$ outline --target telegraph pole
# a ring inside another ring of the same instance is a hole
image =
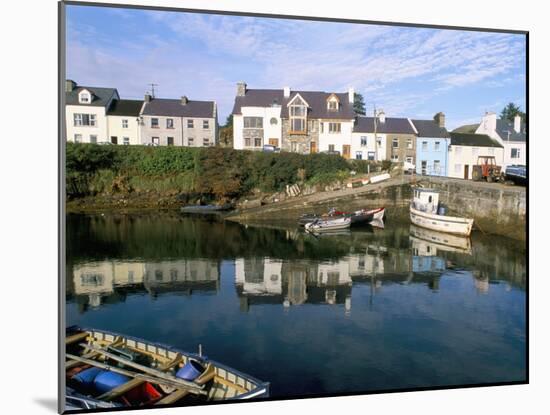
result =
[[[374,129],[375,149],[375,161],[379,161],[378,150],[377,130],[377,114],[376,107],[374,104],[373,117]]]

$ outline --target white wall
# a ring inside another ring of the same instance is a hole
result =
[[[504,141],[504,151],[503,160],[502,164],[504,169],[509,166],[514,164],[527,165],[526,156],[527,147],[525,142],[508,142]],[[519,158],[512,158],[511,153],[514,148],[519,150]]]
[[[368,157],[368,152],[375,152],[375,160],[381,161],[386,159],[386,134],[378,134],[376,135],[381,142],[380,146],[376,147],[375,140],[375,135],[372,133],[352,133],[351,154],[351,158],[355,159],[358,151],[362,151],[362,159],[367,161]],[[367,137],[367,146],[361,146],[361,137]]]
[[[66,105],[66,140],[68,141],[75,142],[74,138],[75,134],[81,134],[83,143],[90,143],[90,135],[97,135],[97,142],[105,141],[109,141],[108,137],[107,120],[104,107],[100,106],[70,105]],[[74,126],[74,114],[95,114],[96,118],[96,127],[88,126]]]
[[[324,123],[323,131],[321,134],[321,126],[319,126],[319,145],[318,152],[329,151],[329,145],[334,144],[334,151],[339,151],[342,156],[343,154],[343,144],[351,145],[353,125],[353,121],[341,120],[320,120],[320,123]],[[329,122],[341,122],[341,129],[340,133],[329,133]],[[354,158],[352,151],[349,157]]]
[[[140,135],[140,127],[137,121],[137,116],[121,116],[107,115],[108,135],[109,142],[112,136],[116,136],[120,145],[124,144],[123,137],[128,137],[130,141],[129,144],[133,145],[137,145],[141,144]],[[123,128],[122,120],[127,120],[128,128]]]
[[[472,166],[477,164],[478,156],[494,156],[497,164],[499,164],[499,160],[503,160],[503,149],[495,147],[481,147],[465,146],[451,145],[450,148],[449,155],[448,176],[456,178],[464,178],[464,166],[468,164],[468,179],[472,179]]]
[[[269,144],[269,138],[278,139],[278,147],[281,147],[282,143],[282,131],[281,108],[280,106],[276,106],[272,107],[242,107],[241,109],[242,115],[233,115],[233,145],[234,149],[244,149],[244,140],[243,135],[244,121],[244,117],[263,117],[263,133],[264,133],[262,145]],[[271,119],[276,118],[276,124],[271,125]]]

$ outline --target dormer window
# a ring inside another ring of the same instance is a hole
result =
[[[84,104],[89,104],[91,101],[91,93],[87,90],[82,90],[79,94],[79,103]]]
[[[338,97],[334,94],[331,94],[327,99],[327,110],[330,111],[338,111],[339,109],[339,101]]]

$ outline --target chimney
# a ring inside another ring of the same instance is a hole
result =
[[[283,89],[284,93],[284,97],[287,98],[291,97],[290,96],[290,87],[286,86]]]
[[[435,114],[434,119],[435,123],[441,128],[445,128],[445,114],[442,112],[437,112],[439,113]]]
[[[354,103],[354,98],[355,94],[353,86],[348,89],[348,93],[349,103],[352,104]]]
[[[521,117],[520,115],[516,115],[514,118],[514,130],[516,133],[520,133],[521,131]]]
[[[76,88],[77,84],[73,80],[67,79],[65,83],[65,92],[70,92],[74,90]]]
[[[381,124],[385,123],[385,114],[383,110],[380,110],[378,113],[378,119]]]
[[[181,105],[187,105],[188,101],[189,101],[187,97],[186,96],[182,96],[181,99]]]
[[[244,97],[246,93],[247,85],[244,81],[243,81],[237,83],[237,96],[242,97]]]
[[[482,119],[484,129],[486,134],[492,137],[494,136],[492,135],[496,130],[496,126],[497,118],[496,113],[492,112],[486,112]]]
[[[152,97],[150,94],[146,93],[144,97],[144,101],[147,103],[151,101]]]

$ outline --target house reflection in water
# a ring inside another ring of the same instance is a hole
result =
[[[217,291],[219,287],[219,263],[215,261],[194,259],[190,260],[163,261],[159,262],[123,261],[102,261],[81,263],[73,266],[72,292],[77,298],[80,304],[85,306],[98,307],[104,302],[112,302],[123,301],[127,292],[147,292],[154,297],[162,293],[181,293],[190,294],[194,291]]]
[[[269,258],[240,258],[235,261],[235,282],[242,310],[247,311],[252,304],[282,304],[286,308],[292,306],[304,304],[344,304],[346,312],[351,311],[351,288],[352,282],[349,272],[349,263],[340,261],[333,263],[320,263],[304,260],[283,261]]]

